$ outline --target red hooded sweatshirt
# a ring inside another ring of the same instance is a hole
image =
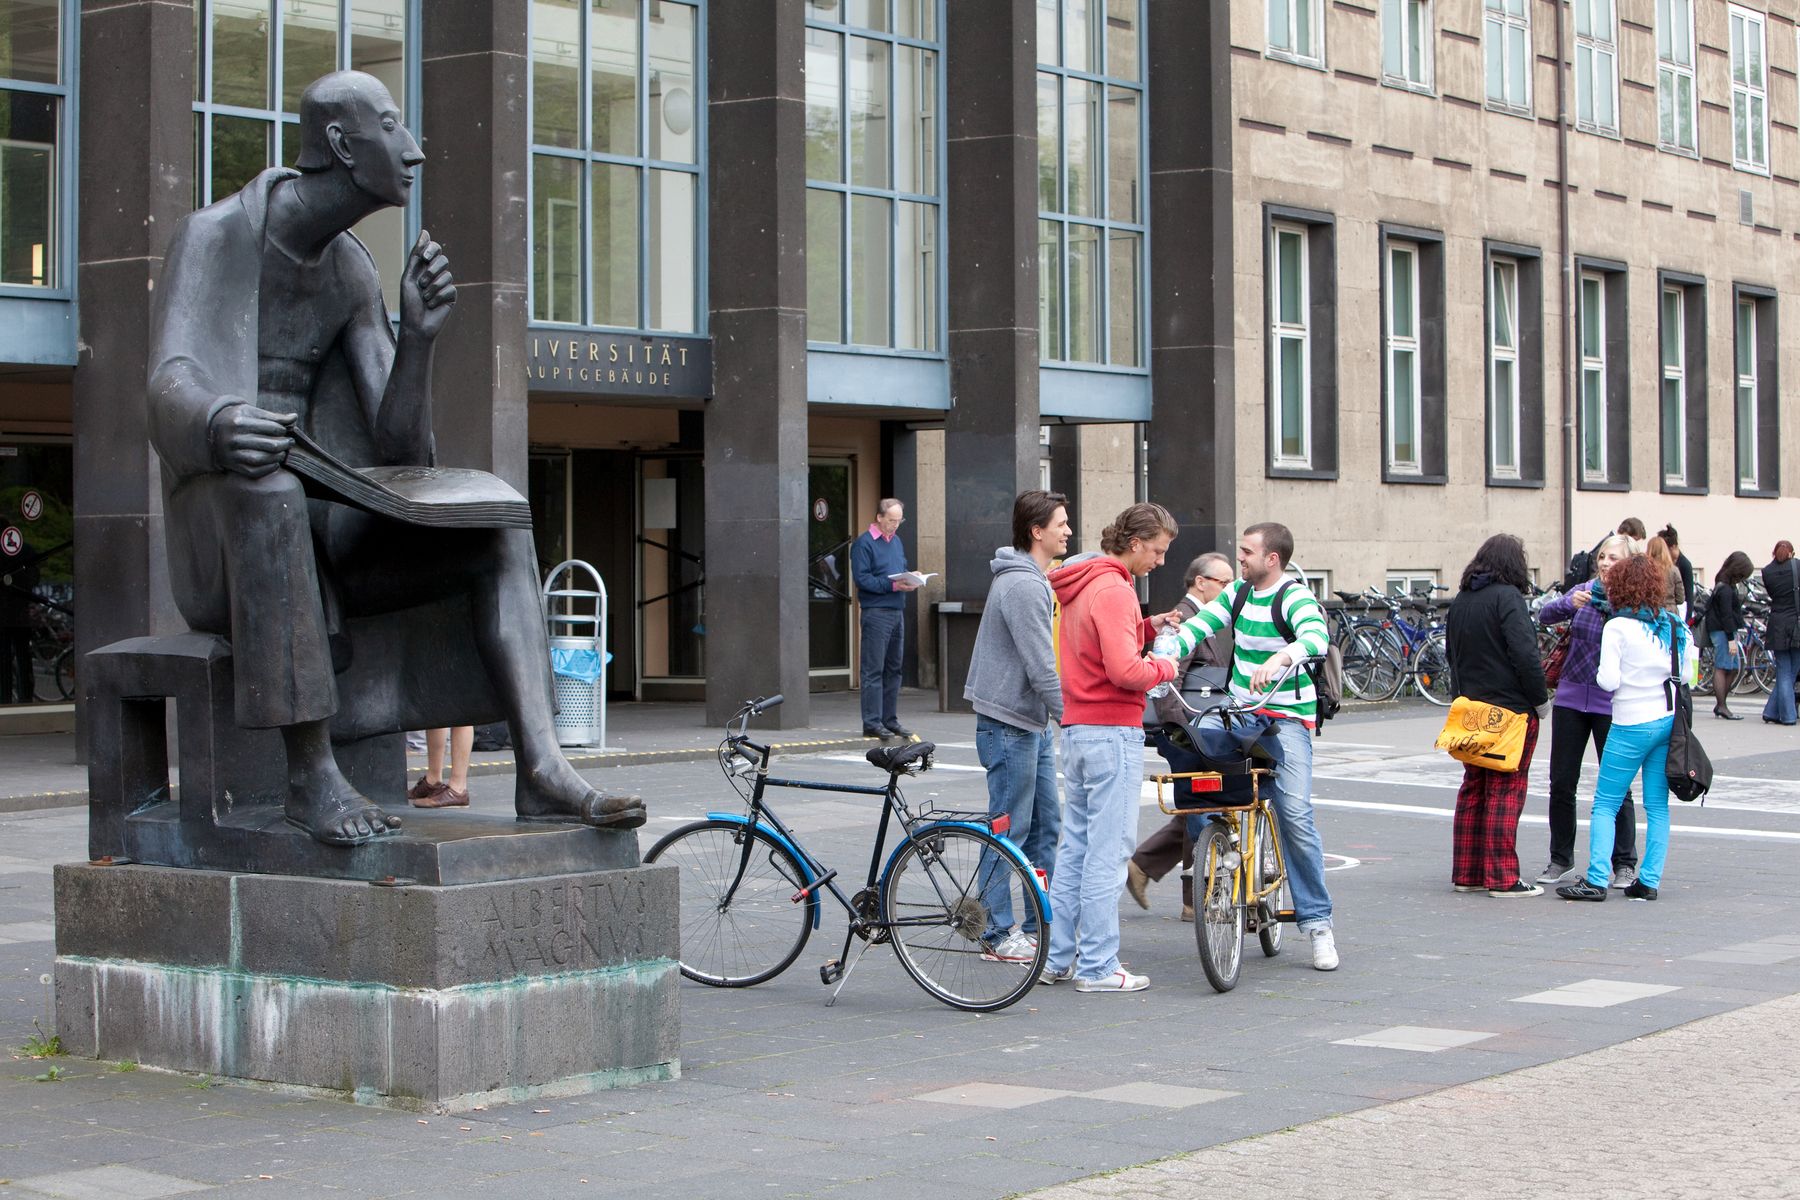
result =
[[[1170,660],[1144,657],[1143,645],[1155,635],[1149,622],[1140,617],[1139,602],[1128,570],[1116,560],[1104,555],[1067,564],[1048,576],[1062,609],[1060,628],[1060,653],[1065,725],[1140,726],[1147,692],[1154,685],[1174,679],[1176,665]]]

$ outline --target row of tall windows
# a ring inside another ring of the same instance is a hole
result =
[[[63,28],[59,0],[0,0],[0,288],[54,289],[63,286],[59,228],[62,167],[59,150],[64,141],[64,120],[71,93],[63,66]]]
[[[1335,228],[1329,215],[1274,213],[1268,225],[1266,278],[1269,466],[1277,474],[1334,473],[1336,446],[1320,443],[1319,426],[1335,427]],[[1442,326],[1446,307],[1437,235],[1415,231],[1383,235],[1381,266],[1383,478],[1442,481],[1445,431]],[[1542,267],[1536,248],[1491,245],[1485,258],[1486,472],[1494,485],[1543,482]],[[1576,301],[1577,476],[1584,487],[1629,487],[1630,406],[1625,268],[1620,263],[1583,262],[1578,275]],[[1669,491],[1706,491],[1706,280],[1664,271],[1658,282],[1660,484]],[[1732,292],[1734,483],[1739,495],[1771,495],[1778,488],[1776,299],[1774,290],[1739,283]]]
[[[1695,0],[1655,0],[1656,82],[1659,145],[1668,151],[1698,154],[1696,67]],[[1766,60],[1766,14],[1755,9],[1728,5],[1733,164],[1742,170],[1769,172],[1768,66]],[[1619,137],[1619,15],[1616,0],[1573,0],[1575,120],[1578,130]],[[1489,108],[1524,115],[1533,114],[1533,0],[1482,0],[1485,95]],[[1433,0],[1381,0],[1382,81],[1391,85],[1429,92],[1433,89]],[[1325,0],[1267,0],[1267,54],[1272,57],[1321,68],[1325,62]]]
[[[362,70],[382,80],[416,134],[420,124],[412,108],[408,63],[418,61],[410,42],[415,30],[415,0],[195,0],[194,172],[196,208],[224,198],[273,165],[292,165],[299,153],[299,103],[305,87],[319,76],[341,69]],[[367,245],[377,262],[389,311],[397,310],[399,281],[409,244],[409,212],[386,208],[365,218],[353,231]]]

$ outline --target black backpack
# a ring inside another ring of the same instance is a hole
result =
[[[1307,662],[1304,668],[1312,681],[1317,699],[1315,736],[1326,721],[1336,716],[1341,710],[1343,690],[1343,657],[1340,647],[1328,643],[1323,662]],[[1291,644],[1297,636],[1286,618],[1282,603],[1287,590],[1297,584],[1294,579],[1286,579],[1271,599],[1271,612],[1278,631]],[[1244,580],[1231,606],[1232,627],[1235,636],[1237,620],[1250,592],[1250,585]],[[1297,679],[1294,690],[1300,690]]]

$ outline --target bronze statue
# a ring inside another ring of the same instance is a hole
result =
[[[320,77],[302,95],[299,168],[266,170],[239,192],[183,219],[172,238],[158,290],[149,366],[149,428],[163,468],[170,581],[180,611],[195,630],[228,636],[232,643],[238,725],[280,729],[287,753],[286,819],[322,843],[353,846],[392,832],[401,822],[353,788],[338,766],[330,736],[334,714],[358,704],[358,695],[338,696],[338,677],[354,650],[343,631],[347,618],[399,611],[463,590],[488,688],[508,719],[518,757],[516,808],[520,819],[629,828],[646,818],[641,800],[597,791],[570,766],[554,737],[548,654],[531,534],[518,528],[422,528],[314,496],[284,463],[299,430],[354,467],[431,466],[435,457],[430,395],[432,349],[454,306],[456,291],[443,249],[422,230],[404,266],[397,337],[389,321],[373,259],[349,230],[374,210],[404,204],[424,157],[381,81],[353,70]],[[398,686],[455,690],[458,680],[433,677],[429,663],[407,663]]]

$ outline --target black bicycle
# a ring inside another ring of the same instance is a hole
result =
[[[749,740],[749,719],[782,703],[780,694],[747,702],[729,722],[717,755],[727,778],[747,803],[747,812],[712,812],[667,834],[644,855],[646,863],[671,862],[680,867],[682,974],[698,983],[719,987],[747,987],[775,978],[796,960],[821,918],[820,893],[829,892],[845,910],[850,922],[841,954],[820,968],[821,983],[842,987],[856,963],[848,960],[851,945],[890,943],[907,973],[928,993],[952,1007],[972,1011],[1003,1010],[1029,991],[1043,969],[1048,950],[1049,900],[1038,877],[1006,832],[1009,818],[909,805],[900,791],[899,780],[929,769],[936,745],[920,741],[870,749],[865,757],[889,777],[881,787],[771,777],[771,747]],[[769,787],[879,796],[884,802],[865,883],[851,896],[838,885],[838,873],[811,854],[764,800]],[[1024,924],[1039,930],[1030,960],[997,955],[994,946]],[[891,825],[897,824],[901,840],[884,862],[882,855]]]

